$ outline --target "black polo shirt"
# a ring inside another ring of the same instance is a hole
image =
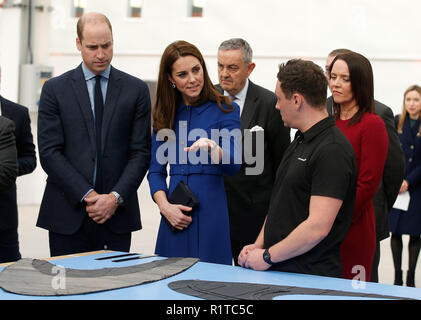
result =
[[[344,200],[341,208],[327,237],[309,251],[301,255],[273,265],[272,269],[281,271],[301,273],[335,277],[342,277],[342,267],[340,257],[340,245],[344,240],[351,223],[354,207],[356,188],[357,169],[354,152],[351,144],[336,125],[334,117],[331,116],[320,121],[304,133],[297,132],[297,136],[286,151],[277,171],[276,179],[273,189],[264,232],[264,247],[268,248],[287,237],[298,225],[309,217],[310,196],[324,196]]]

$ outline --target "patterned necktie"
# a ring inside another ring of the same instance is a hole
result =
[[[95,122],[96,144],[96,153],[97,165],[96,172],[95,191],[99,193],[103,193],[103,180],[102,163],[101,140],[101,135],[102,127],[103,111],[104,107],[103,98],[100,81],[101,79],[101,75],[96,75],[96,80],[94,94],[94,100]]]

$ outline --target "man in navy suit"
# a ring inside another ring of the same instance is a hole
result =
[[[81,54],[83,63],[76,68],[49,80],[44,84],[40,100],[38,124],[38,140],[41,165],[48,176],[36,226],[49,230],[50,252],[52,256],[104,249],[120,251],[130,251],[131,231],[141,229],[140,213],[137,194],[137,190],[149,167],[150,155],[150,96],[146,83],[111,66],[113,54],[113,40],[111,23],[104,15],[92,12],[84,15],[78,20],[76,45]]]
[[[14,134],[16,143],[18,166],[18,176],[26,175],[33,172],[36,167],[36,157],[35,146],[33,142],[33,136],[31,132],[31,123],[28,110],[27,108],[6,99],[0,95],[0,115],[13,121],[14,125]],[[18,211],[16,189],[16,183],[6,190],[0,192],[0,262],[7,262],[19,260],[21,256],[19,248],[18,233]]]
[[[15,139],[14,134],[14,125],[12,121],[0,115],[0,191],[4,191],[10,189],[15,183],[17,177],[18,171],[17,155]],[[5,262],[8,261],[3,258],[6,248],[0,240],[0,262]],[[3,239],[4,232],[0,230],[0,239]]]

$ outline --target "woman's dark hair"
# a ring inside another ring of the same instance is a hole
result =
[[[372,66],[368,59],[360,54],[352,52],[341,54],[336,56],[331,65],[329,70],[331,75],[334,64],[338,60],[342,60],[347,64],[350,76],[351,85],[351,89],[359,109],[357,113],[352,117],[349,123],[349,126],[358,123],[365,112],[374,113],[374,84]],[[339,119],[340,113],[340,105],[333,101],[333,108],[335,117]]]
[[[157,131],[166,128],[172,129],[175,115],[176,106],[182,99],[181,94],[177,88],[173,88],[169,80],[169,76],[171,76],[173,64],[181,57],[192,56],[198,59],[203,69],[204,84],[199,99],[194,105],[200,105],[208,101],[213,101],[217,103],[222,111],[231,113],[234,109],[229,98],[218,92],[214,87],[209,77],[204,59],[197,47],[192,44],[185,41],[177,41],[170,44],[165,50],[161,58],[160,66],[157,85],[156,97],[152,114],[153,127]],[[223,103],[233,108],[227,109],[222,106]]]

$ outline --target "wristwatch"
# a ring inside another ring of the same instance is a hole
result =
[[[110,192],[115,196],[116,200],[116,204],[119,205],[123,204],[124,201],[122,196],[118,193],[115,191]]]
[[[264,249],[266,250],[263,253],[263,259],[267,264],[272,265],[273,265],[273,262],[271,261],[271,257],[269,252],[268,249]]]

